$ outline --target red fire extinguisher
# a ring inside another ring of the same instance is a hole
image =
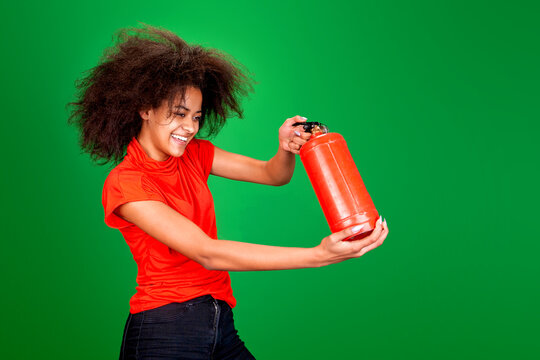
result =
[[[355,225],[364,225],[362,232],[346,239],[347,240],[359,240],[371,234],[376,225],[379,215],[357,169],[343,137],[337,133],[329,133],[326,126],[317,122],[308,122],[302,123],[298,122],[292,126],[303,125],[305,131],[313,133],[311,137],[300,149],[300,157],[310,180],[327,221],[332,232],[337,232]]]

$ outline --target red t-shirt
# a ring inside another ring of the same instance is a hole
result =
[[[133,224],[117,216],[114,212],[119,205],[134,201],[153,200],[163,202],[196,224],[211,238],[217,239],[217,232],[213,199],[207,184],[214,156],[214,146],[209,141],[196,139],[191,140],[181,157],[170,157],[164,161],[157,161],[148,157],[135,137],[128,146],[127,153],[122,162],[112,170],[105,181],[102,200],[105,212],[105,223],[109,226],[120,230],[129,246],[138,267],[136,294],[131,298],[129,311],[133,314],[174,302],[182,302],[203,295],[209,295],[225,301],[233,308],[237,302],[233,296],[228,272],[208,270],[198,263],[188,258],[153,238]]]

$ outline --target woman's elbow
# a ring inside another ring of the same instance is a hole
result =
[[[217,245],[212,243],[220,240],[213,240],[209,239],[199,250],[195,259],[192,259],[208,270],[221,270],[218,268],[216,255],[212,245]]]
[[[281,186],[289,184],[291,180],[292,176],[286,176],[288,177],[284,177],[274,178],[269,181],[268,184],[274,186]]]
[[[269,185],[277,187],[285,185],[289,183],[291,181],[289,180],[283,180],[281,181],[275,181],[267,183]]]
[[[286,179],[282,181],[278,184],[277,185],[277,186],[281,186],[289,184],[291,180],[289,177],[288,179]]]
[[[223,270],[216,266],[214,261],[213,263],[210,259],[209,261],[205,261],[204,264],[201,264],[205,269],[210,271],[214,271]]]
[[[200,263],[206,270],[213,271],[228,271],[233,269],[234,268],[229,268],[226,266],[224,266],[224,262],[214,257],[215,258],[204,258]]]

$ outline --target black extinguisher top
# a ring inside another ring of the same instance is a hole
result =
[[[304,131],[307,132],[313,133],[315,131],[317,132],[328,133],[329,131],[327,126],[319,122],[297,122],[293,124],[293,128],[295,126],[303,125]]]

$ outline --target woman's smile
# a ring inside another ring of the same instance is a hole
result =
[[[189,138],[174,134],[171,134],[171,136],[173,140],[176,144],[183,145],[187,145],[188,141]]]

